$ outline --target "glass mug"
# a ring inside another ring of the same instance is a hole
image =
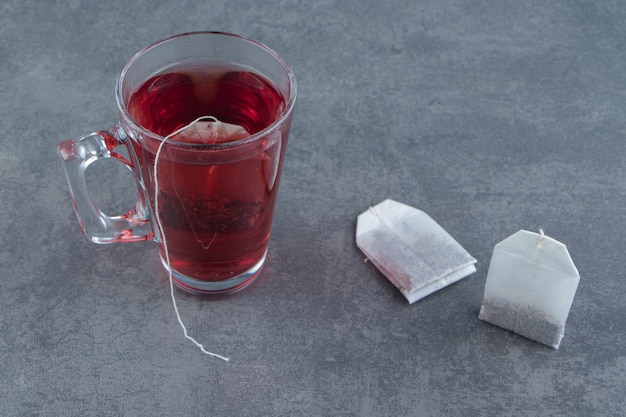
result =
[[[232,34],[213,32],[193,32],[174,36],[150,45],[133,56],[120,73],[116,88],[116,98],[120,119],[114,127],[62,142],[57,149],[68,181],[74,208],[84,235],[94,243],[117,243],[150,240],[157,242],[162,263],[178,287],[194,293],[207,294],[233,293],[246,287],[260,274],[265,261],[280,178],[296,97],[296,81],[292,69],[277,53],[261,43]],[[124,214],[114,217],[102,212],[89,197],[85,173],[90,164],[103,158],[113,158],[125,164],[134,174],[138,190],[136,207]]]

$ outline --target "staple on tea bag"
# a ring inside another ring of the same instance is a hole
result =
[[[174,132],[167,137],[180,142],[207,144],[211,144],[228,142],[244,138],[251,135],[243,126],[223,122],[212,116],[204,116],[197,119],[193,122]]]
[[[411,304],[475,272],[475,259],[439,225],[425,213],[421,211],[393,200],[387,199],[358,216],[356,236],[357,245],[367,257],[402,293]]]
[[[495,246],[489,268],[486,283],[483,302],[479,315],[480,319],[558,350],[563,337],[565,325],[579,281],[579,274],[564,244],[544,235],[542,230],[540,234],[521,230]]]

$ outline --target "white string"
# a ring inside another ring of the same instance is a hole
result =
[[[166,141],[177,134],[190,127],[201,120],[210,119],[216,122],[219,120],[212,116],[203,116],[180,128],[166,136],[161,142],[155,155],[154,168],[155,206],[155,219],[159,234],[163,245],[169,277],[170,289],[170,293],[177,319],[183,331],[184,337],[193,343],[204,353],[210,356],[218,358],[228,362],[229,358],[207,351],[201,343],[189,335],[186,327],[183,322],[178,309],[175,297],[174,288],[173,277],[166,238],[164,232],[161,222],[159,211],[159,198],[158,163],[162,149]]]

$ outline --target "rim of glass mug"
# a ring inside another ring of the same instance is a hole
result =
[[[133,55],[123,68],[118,78],[115,93],[118,110],[123,121],[133,129],[145,136],[160,141],[165,141],[165,137],[147,129],[135,120],[130,114],[126,104],[137,87],[151,77],[166,70],[169,66],[159,65],[153,65],[153,69],[148,76],[137,77],[137,80],[131,80],[132,70],[151,54],[157,54],[162,57],[158,50],[174,42],[187,40],[191,43],[198,37],[220,37],[238,42],[240,48],[242,40],[246,46],[251,48],[250,52],[255,50],[264,52],[275,60],[273,64],[268,66],[267,71],[284,70],[286,85],[276,85],[285,97],[285,105],[280,115],[267,127],[245,138],[229,142],[209,144],[199,144],[176,141],[171,138],[167,139],[168,145],[181,146],[190,150],[218,150],[229,149],[247,145],[273,134],[277,130],[288,120],[296,101],[297,91],[297,84],[294,72],[287,62],[275,51],[263,43],[246,37],[226,32],[214,31],[197,31],[178,34],[155,42],[145,47]],[[131,86],[127,86],[127,82],[136,81]],[[173,65],[179,65],[180,61],[170,63]],[[259,71],[258,65],[255,65],[254,70]],[[209,58],[206,56],[200,56],[198,58]],[[262,75],[268,76],[263,71]]]

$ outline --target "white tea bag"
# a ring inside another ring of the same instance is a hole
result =
[[[174,140],[182,142],[205,144],[214,144],[235,141],[250,136],[250,133],[242,126],[223,122],[212,116],[205,116],[198,119],[168,136]]]
[[[412,207],[388,199],[358,215],[356,237],[357,245],[367,257],[402,293],[411,304],[475,272],[475,259],[439,225],[425,213]]]
[[[483,303],[479,315],[480,319],[556,349],[563,338],[565,325],[579,281],[579,274],[569,254],[565,245],[545,235],[522,230],[495,245],[488,272]]]

